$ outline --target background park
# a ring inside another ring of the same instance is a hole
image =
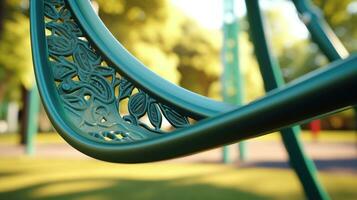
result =
[[[30,43],[29,4],[28,0],[2,0],[0,4],[0,199],[8,200],[15,199],[170,199],[304,199],[304,194],[298,179],[289,166],[288,158],[278,133],[246,141],[240,148],[234,145],[178,159],[147,164],[128,165],[107,163],[90,158],[70,147],[54,130],[42,106],[38,114],[29,116],[28,110],[30,106],[28,100],[34,90],[34,78]],[[222,63],[224,38],[223,33],[223,0],[97,0],[93,4],[103,21],[117,39],[132,53],[152,70],[173,83],[205,96],[224,101],[224,67]],[[314,160],[318,170],[318,177],[332,199],[357,199],[357,138],[356,133],[357,121],[355,112],[351,109],[302,125],[303,130],[301,136],[307,154]],[[280,64],[285,81],[289,82],[311,71],[325,66],[329,61],[311,41],[310,35],[304,26],[291,2],[283,0],[261,0],[270,45]],[[242,104],[248,103],[264,95],[264,87],[249,35],[244,1],[236,0],[236,7],[238,31],[239,59]],[[313,0],[314,4],[323,12],[323,16],[350,53],[357,52],[357,1],[353,0],[328,1],[324,0]],[[35,116],[37,120],[36,126],[38,134],[28,137],[28,121],[33,121]]]

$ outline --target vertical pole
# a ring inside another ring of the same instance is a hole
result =
[[[26,145],[26,144],[27,138],[26,140],[27,134],[28,114],[29,108],[28,110],[29,104],[29,100],[28,102],[30,92],[26,87],[22,85],[21,88],[21,96],[23,100],[20,115],[20,124],[19,137],[20,135],[19,144],[22,145]]]
[[[223,95],[224,101],[234,104],[241,105],[243,102],[243,81],[240,69],[239,68],[239,56],[238,58],[239,51],[238,40],[239,30],[239,26],[237,16],[235,10],[235,0],[224,0],[223,3],[224,3],[223,30],[224,35],[223,46],[223,57],[224,71],[222,83],[223,83]],[[239,150],[240,160],[246,160],[246,155],[245,146],[244,142],[239,142]],[[224,163],[229,163],[229,154],[228,147],[223,147],[223,159]]]
[[[250,26],[250,33],[253,43],[257,59],[264,82],[265,90],[268,91],[278,88],[284,85],[284,81],[278,63],[272,55],[266,39],[263,21],[261,14],[258,0],[245,0],[247,8],[247,16]],[[280,130],[284,145],[288,153],[290,164],[298,176],[308,199],[316,199],[326,200],[330,198],[318,180],[315,165],[305,154],[299,137],[300,129],[298,125],[293,127],[287,128]]]
[[[301,20],[305,25],[311,35],[311,39],[318,45],[320,49],[329,60],[329,61],[333,61],[348,57],[349,53],[343,44],[324,19],[323,16],[318,8],[313,6],[311,0],[292,0],[299,14]]]
[[[40,101],[38,92],[36,84],[34,84],[34,86],[30,89],[29,94],[27,98],[27,104],[28,106],[24,109],[27,109],[25,118],[26,118],[25,124],[26,128],[26,154],[29,155],[33,155],[35,152],[34,142],[35,138],[38,128],[38,118]]]

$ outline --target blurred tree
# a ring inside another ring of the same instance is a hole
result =
[[[221,54],[222,38],[220,31],[216,30],[206,30],[175,8],[170,5],[168,0],[124,0],[116,1],[96,0],[99,4],[99,14],[114,36],[131,52],[154,71],[173,83],[178,84],[190,90],[203,95],[212,97],[217,99],[221,99],[220,84],[220,79],[222,70],[220,54]],[[250,78],[246,78],[248,89],[246,90],[248,94],[248,99],[253,99],[262,94],[261,80],[253,57],[249,57],[243,61],[247,67],[243,69]],[[247,35],[240,37],[243,46],[249,46]],[[241,51],[244,55],[251,55],[253,51]]]
[[[182,27],[183,33],[180,41],[176,46],[174,50],[180,57],[179,71],[181,72],[182,76],[180,83],[183,87],[187,88],[195,92],[217,99],[221,99],[221,75],[223,68],[220,56],[222,45],[222,34],[220,31],[206,30],[201,28],[189,19]],[[243,21],[240,21],[242,31],[239,34],[239,60],[243,76],[245,89],[245,101],[248,102],[262,95],[263,91],[262,81],[257,63],[254,56],[254,52],[251,44],[249,40],[248,34]]]
[[[5,100],[15,100],[19,101],[21,98],[21,86],[30,87],[33,81],[32,58],[31,60],[29,26],[28,18],[22,6],[23,0],[3,0],[0,5],[1,9],[0,22],[1,27],[0,32],[0,101]]]
[[[354,53],[357,52],[357,28],[356,24],[357,20],[357,0],[341,0],[337,1],[317,0],[312,0],[318,8],[321,9],[323,15],[327,22],[331,27],[350,53]],[[325,121],[327,121],[329,126],[331,126],[327,128],[338,129],[356,129],[356,113],[351,110],[348,110],[341,113],[326,118]],[[339,121],[341,123],[335,123]]]
[[[21,121],[22,123],[20,132],[21,134],[20,143],[24,144],[26,139],[25,137],[26,129],[25,122],[26,120],[24,111],[27,105],[27,101],[28,89],[32,87],[33,81],[33,76],[30,40],[30,32],[28,16],[28,0],[2,0],[1,5],[0,26],[1,24],[0,33],[0,102],[15,101],[22,103]]]
[[[319,51],[318,47],[310,41],[308,37],[304,38],[302,34],[305,34],[304,30],[299,30],[300,34],[295,33],[296,28],[293,26],[297,25],[298,21],[293,23],[289,20],[292,20],[285,15],[289,14],[283,11],[282,12],[282,7],[278,6],[265,10],[264,14],[266,18],[267,30],[268,38],[269,38],[272,50],[278,58],[285,80],[288,82],[326,64],[327,64],[327,60]],[[296,20],[298,20],[297,13],[293,13],[296,15]]]
[[[357,51],[357,29],[356,25],[357,17],[357,0],[341,0],[337,1],[319,0],[312,0],[318,8],[321,9],[322,13],[329,25],[331,25],[333,29],[337,35],[342,41],[348,50],[351,52]]]
[[[294,32],[297,22],[292,23],[288,17],[286,12],[282,11],[282,7],[278,6],[279,7],[274,7],[264,10],[264,14],[266,18],[265,22],[267,26],[267,33],[269,40],[270,46],[275,56],[277,56],[285,79],[288,82],[309,72],[327,63],[327,61],[323,55],[319,54],[318,46],[312,43],[311,43],[309,39],[302,36],[305,30],[300,30],[300,33],[298,34]],[[297,13],[293,13],[296,15],[296,20],[298,20]],[[315,64],[315,60],[320,62]]]
[[[175,44],[180,33],[179,27],[178,25],[183,17],[176,12],[171,12],[170,5],[167,0],[124,0],[116,1],[98,0],[99,6],[99,14],[115,37],[132,53],[155,72],[166,78],[174,83],[179,83],[180,75],[177,69],[178,59],[177,55],[172,52],[173,45]]]
[[[220,32],[216,31],[208,31],[200,27],[193,21],[187,18],[184,23],[181,24],[181,28],[182,34],[173,50],[179,57],[179,65],[178,69],[182,75],[180,82],[180,85],[197,93],[208,96],[220,98],[219,89],[212,87],[211,89],[212,84],[217,86],[219,83],[222,70],[220,59],[220,49],[222,42]],[[216,92],[210,91],[216,89]]]
[[[297,37],[294,33],[294,25],[297,24],[288,20],[292,18],[285,16],[287,15],[291,15],[296,13],[287,13],[280,7],[265,10],[265,13],[269,30],[269,35],[271,42],[271,46],[278,57],[284,76],[287,81],[291,81],[303,75],[320,67],[326,66],[328,62],[327,58],[321,53],[317,45],[312,42],[309,37]],[[323,16],[342,42],[350,52],[357,52],[357,27],[354,25],[357,20],[357,2],[353,0],[330,1],[324,0],[312,0],[315,6],[321,11],[321,15]],[[353,128],[351,121],[353,112],[347,111],[324,119],[324,126],[328,128]],[[344,123],[340,127],[330,124],[330,118],[336,118],[343,119]]]
[[[1,39],[1,34],[3,29],[3,25],[5,13],[5,1],[0,1],[0,37]]]
[[[286,80],[290,81],[307,73],[318,68],[326,65],[328,61],[324,55],[320,51],[316,44],[312,43],[309,37],[305,38],[297,35],[294,33],[296,22],[291,23],[291,17],[287,17],[286,15],[297,15],[297,13],[288,13],[278,6],[265,10],[265,14],[267,18],[267,22],[269,29],[269,36],[271,40],[272,47],[275,53],[278,57]],[[346,46],[349,51],[353,52],[357,50],[357,28],[355,25],[355,21],[357,21],[357,2],[353,0],[330,1],[324,0],[313,0],[314,5],[321,10],[321,14]]]

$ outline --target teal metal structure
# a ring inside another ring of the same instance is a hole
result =
[[[235,10],[235,0],[224,0],[223,3],[224,7],[223,22],[223,33],[224,37],[223,42],[223,47],[222,58],[224,67],[224,71],[222,79],[223,91],[223,95],[224,101],[234,105],[242,105],[244,96],[243,83],[243,77],[239,65],[239,37],[238,39],[239,31],[239,24],[237,16]],[[241,142],[238,144],[239,150],[239,159],[243,162],[246,158],[246,146],[245,142]],[[229,163],[229,150],[226,145],[223,149],[223,163]]]
[[[54,126],[61,136],[76,149],[88,155],[101,160],[112,162],[132,163],[149,162],[179,157],[234,143],[280,130],[282,130],[283,140],[289,152],[291,163],[300,178],[308,199],[329,199],[316,180],[313,166],[303,153],[294,128],[289,127],[323,116],[353,107],[357,102],[357,93],[346,93],[357,88],[357,56],[352,56],[333,62],[328,66],[306,75],[291,83],[284,85],[276,65],[265,40],[264,31],[257,1],[247,1],[248,12],[248,17],[251,22],[252,39],[261,50],[256,52],[265,81],[266,90],[271,90],[262,98],[243,106],[238,107],[206,98],[174,85],[150,71],[124,48],[111,34],[92,8],[89,1],[37,0],[31,2],[31,28],[32,48],[36,77],[41,97],[48,115]],[[162,127],[163,117],[171,124],[173,129],[168,131]],[[130,113],[123,113],[119,110],[125,105]]]
[[[38,127],[38,120],[40,105],[40,98],[38,93],[38,89],[35,83],[34,85],[31,89],[28,96],[27,97],[28,99],[26,100],[28,103],[26,114],[25,118],[27,118],[25,126],[26,126],[26,142],[25,151],[27,155],[33,155],[35,152],[35,138],[37,133]]]
[[[313,6],[310,0],[292,0],[298,12],[302,22],[305,24],[311,35],[312,40],[318,45],[320,49],[331,62],[345,58],[349,57],[349,53],[342,43],[338,38],[333,31],[325,21],[321,13],[317,8]]]
[[[262,76],[265,88],[267,92],[283,86],[285,84],[280,69],[278,62],[274,58],[268,45],[264,29],[264,23],[261,16],[258,0],[246,0],[247,12],[248,21],[250,25],[250,33],[254,46],[255,52]],[[306,156],[299,138],[299,135],[301,131],[299,126],[286,128],[281,130],[281,136],[285,147],[288,153],[290,164],[295,171],[303,185],[305,193],[309,199],[329,199],[328,195],[321,185],[320,185],[316,175],[316,169],[313,162]]]

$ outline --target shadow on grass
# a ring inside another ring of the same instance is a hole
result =
[[[40,200],[50,200],[85,199],[92,200],[96,199],[100,200],[113,199],[139,200],[143,199],[164,200],[168,199],[173,200],[215,200],[219,199],[224,200],[248,199],[261,200],[267,200],[272,198],[261,196],[237,189],[221,187],[208,184],[196,183],[190,183],[180,180],[173,179],[169,180],[140,180],[118,179],[107,179],[100,178],[96,179],[83,179],[49,182],[43,183],[19,189],[15,191],[4,192],[0,193],[0,200],[29,200],[33,199]],[[83,189],[80,185],[82,183],[90,183],[99,186],[93,188],[89,187]],[[76,189],[75,185],[79,185],[79,189]],[[62,186],[68,187],[67,189]]]
[[[4,178],[19,174],[20,173],[14,172],[0,172],[0,178]]]
[[[350,159],[327,159],[329,160],[314,159],[314,162],[317,167],[318,170],[325,171],[340,171],[357,172],[357,158],[352,158]],[[290,169],[290,167],[288,162],[278,161],[259,161],[261,162],[256,162],[247,164],[245,167],[249,167],[268,168]]]

